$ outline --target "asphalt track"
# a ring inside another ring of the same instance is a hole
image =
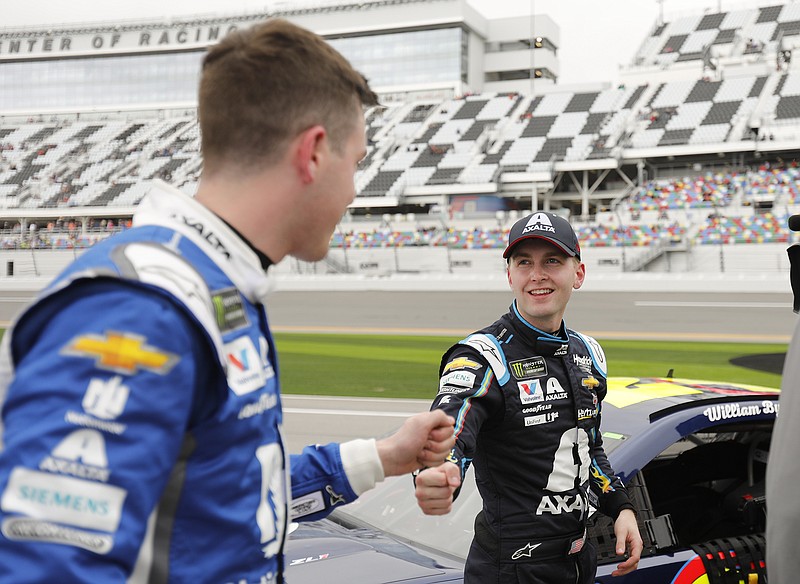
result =
[[[630,339],[789,343],[796,315],[792,312],[790,293],[745,293],[591,292],[577,291],[572,297],[565,318],[569,327],[601,339]],[[469,333],[490,323],[507,310],[512,298],[510,292],[321,292],[276,292],[270,299],[268,309],[271,325],[275,330],[297,332],[332,332],[459,335]]]
[[[774,293],[673,293],[663,292],[631,293],[578,291],[573,295],[566,317],[569,326],[601,339],[637,339],[783,343],[789,343],[796,317],[791,309],[791,295]],[[278,331],[463,335],[488,324],[509,308],[511,293],[487,292],[320,292],[276,292],[269,298],[268,313],[272,327]],[[290,452],[298,452],[304,445],[383,435],[397,428],[412,413],[428,409],[428,402],[413,400],[334,398],[285,395],[283,399],[285,415],[285,438]],[[0,326],[6,326],[30,299],[31,293],[0,291]]]
[[[639,339],[783,343],[789,343],[796,316],[791,310],[791,295],[774,293],[754,294],[727,293],[721,294],[579,292],[573,294],[566,317],[569,326],[602,339]],[[268,310],[273,329],[282,331],[418,334],[466,334],[488,324],[509,308],[511,293],[379,292],[276,292],[270,300]],[[285,415],[285,435],[289,452],[299,452],[304,445],[379,436],[395,430],[412,413],[429,409],[429,402],[416,400],[337,398],[285,395],[283,399]]]
[[[791,309],[791,293],[735,293],[605,292],[576,291],[572,297],[566,316],[567,326],[601,339],[630,339],[789,343],[796,316]],[[267,307],[271,325],[276,331],[463,335],[489,324],[508,309],[511,301],[511,292],[370,292],[293,291],[272,293]],[[33,292],[0,291],[0,326],[6,326],[32,298]]]

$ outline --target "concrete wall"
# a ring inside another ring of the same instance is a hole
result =
[[[508,287],[500,250],[452,250],[420,247],[347,250],[331,250],[329,260],[340,266],[347,264],[356,273],[340,274],[324,262],[307,263],[288,257],[272,269],[278,290],[378,290],[505,291]],[[670,254],[670,271],[621,272],[622,248],[587,248],[584,252],[587,274],[585,289],[594,291],[749,292],[791,292],[786,246],[779,244],[721,246],[725,272],[720,270],[720,246],[696,246],[690,254]],[[40,289],[77,255],[72,251],[0,251],[0,291]],[[646,253],[648,248],[625,248],[625,262],[635,261],[637,254]],[[13,264],[13,276],[8,274],[9,263]],[[662,258],[658,261],[664,266],[668,260]]]

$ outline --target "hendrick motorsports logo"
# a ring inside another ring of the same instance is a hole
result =
[[[592,366],[592,360],[590,356],[573,355],[574,362],[578,367],[582,371],[588,375],[590,375]]]

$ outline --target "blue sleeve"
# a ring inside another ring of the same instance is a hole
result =
[[[292,502],[291,509],[291,519],[297,521],[312,521],[325,517],[338,505],[349,503],[358,497],[351,487],[342,463],[339,444],[334,444],[306,446],[301,453],[290,456]]]
[[[59,582],[125,582],[134,566],[148,523],[179,453],[194,407],[197,382],[204,369],[200,358],[205,342],[188,316],[166,297],[121,282],[100,280],[89,284],[73,285],[34,306],[9,334],[14,367],[2,411],[3,450],[0,454],[0,581],[51,581],[55,573]]]

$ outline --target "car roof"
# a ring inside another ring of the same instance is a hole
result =
[[[608,382],[608,390],[603,402],[603,417],[602,428],[603,432],[619,432],[633,436],[659,419],[688,410],[705,409],[715,405],[753,403],[757,404],[764,400],[776,401],[780,393],[778,389],[754,385],[665,377],[609,377]]]
[[[609,457],[616,472],[625,480],[665,448],[679,439],[695,432],[726,430],[738,424],[738,428],[753,427],[760,423],[773,424],[778,410],[779,389],[743,384],[672,378],[635,378],[613,377],[608,379],[608,392],[603,402],[601,428]]]

